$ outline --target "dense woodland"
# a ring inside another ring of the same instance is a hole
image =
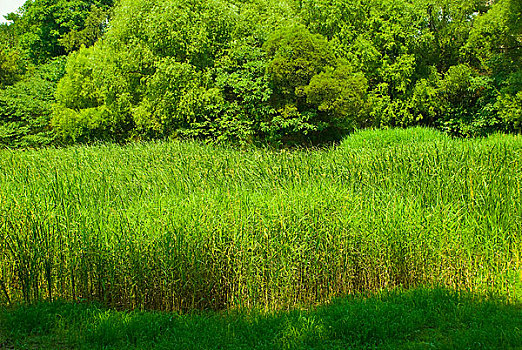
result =
[[[313,144],[338,140],[355,129],[370,127],[432,126],[457,136],[483,135],[494,131],[521,132],[522,125],[522,2],[517,0],[159,0],[36,0],[28,0],[18,12],[8,15],[9,23],[0,25],[0,146],[25,147],[103,140],[120,142],[161,138],[196,138],[245,144]]]

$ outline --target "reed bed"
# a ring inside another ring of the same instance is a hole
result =
[[[97,301],[114,308],[140,308],[170,310],[249,308],[281,309],[315,304],[354,292],[433,285],[504,295],[515,300],[522,295],[522,137],[509,135],[469,140],[452,139],[432,130],[419,128],[406,130],[370,130],[356,133],[334,148],[311,150],[238,149],[191,142],[158,142],[117,145],[78,146],[65,149],[0,150],[0,301],[11,302],[56,299]]]

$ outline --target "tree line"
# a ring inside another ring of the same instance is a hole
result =
[[[313,144],[338,140],[356,128],[383,127],[432,126],[458,136],[484,135],[494,131],[517,132],[522,131],[522,1],[511,0],[158,0],[28,0],[18,13],[8,15],[12,23],[0,25],[0,144],[11,146],[31,146],[105,140],[118,141],[191,137],[238,143]]]

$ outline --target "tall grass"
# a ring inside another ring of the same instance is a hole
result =
[[[274,151],[258,149],[244,151],[190,142],[163,142],[136,144],[123,147],[112,145],[31,151],[0,151],[0,297],[9,302],[61,298],[73,300],[96,300],[117,308],[149,308],[169,310],[241,307],[283,308],[320,302],[345,293],[432,284],[474,291],[501,293],[513,299],[521,296],[522,230],[522,137],[505,135],[473,140],[454,140],[428,129],[359,131],[337,147],[323,150]]]

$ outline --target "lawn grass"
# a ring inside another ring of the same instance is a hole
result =
[[[452,139],[432,129],[417,128],[405,130],[369,130],[357,132],[335,147],[313,150],[239,149],[191,142],[159,142],[118,145],[75,146],[68,149],[0,150],[0,301],[6,304],[47,300],[93,301],[115,309],[156,309],[171,311],[246,309],[283,310],[322,304],[342,295],[421,286],[440,286],[482,294],[496,294],[513,301],[520,300],[522,256],[522,136],[498,135],[481,139]]]
[[[30,305],[21,305],[0,309],[0,343],[6,348],[29,349],[253,349],[522,349],[522,305],[510,304],[505,301],[442,289],[399,290],[382,292],[368,296],[360,294],[338,299],[326,305],[308,310],[295,310],[287,312],[240,311],[216,312],[204,312],[185,314],[136,311],[116,311],[88,303],[47,302]]]

